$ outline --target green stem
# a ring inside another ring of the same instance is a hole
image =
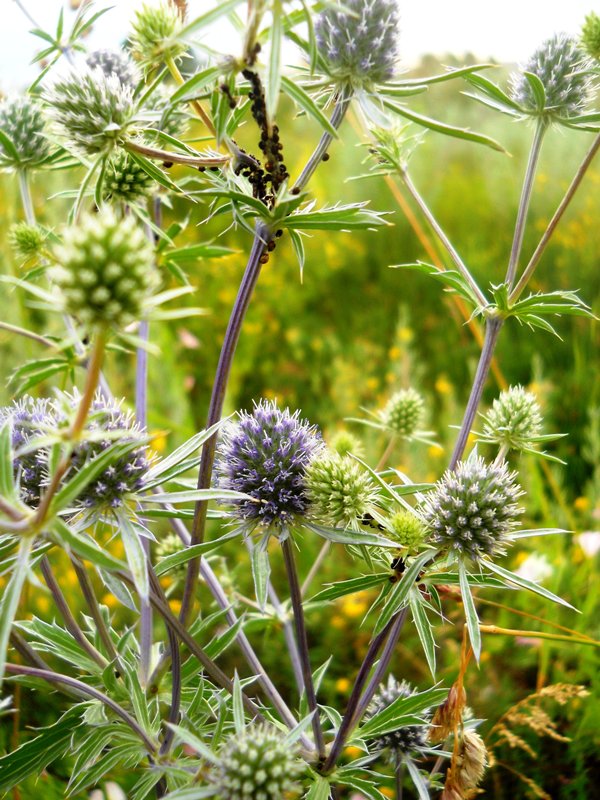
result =
[[[29,173],[24,169],[19,169],[18,172],[19,187],[25,218],[29,225],[36,225],[36,218],[31,193],[29,183]]]
[[[565,194],[548,225],[538,245],[518,282],[511,293],[509,299],[510,306],[516,302],[532,277],[544,251],[550,239],[563,216],[594,158],[600,147],[600,134],[598,134],[582,162]]]
[[[526,221],[533,187],[534,179],[544,135],[547,129],[547,121],[541,117],[538,121],[531,148],[522,189],[508,267],[505,279],[505,283],[511,288],[515,278],[522,247]]]
[[[456,250],[453,246],[433,214],[413,183],[406,170],[401,170],[400,175],[408,191],[415,201],[442,245],[449,255],[452,261],[477,299],[480,306],[484,307],[488,305],[487,299],[479,287]]]

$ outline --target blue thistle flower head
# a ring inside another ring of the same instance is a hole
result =
[[[378,752],[389,748],[391,756],[415,754],[428,747],[428,736],[430,727],[431,713],[428,709],[419,713],[422,720],[422,724],[403,726],[387,733],[374,737],[372,741],[373,746]],[[369,719],[384,711],[394,702],[400,698],[409,698],[418,691],[406,681],[398,682],[391,674],[386,683],[381,683],[368,708],[366,716]]]
[[[140,441],[139,447],[134,447],[123,456],[114,460],[99,476],[87,485],[77,499],[77,505],[92,511],[101,511],[122,506],[127,496],[142,490],[147,472],[151,465],[143,439],[144,431],[138,424],[132,414],[123,410],[119,401],[105,399],[102,395],[97,394],[93,402],[85,429],[89,437],[76,447],[71,460],[71,471],[76,472],[91,460],[97,458],[116,442],[129,443]],[[71,409],[79,404],[79,396],[67,397]],[[102,438],[103,431],[107,434],[106,438]]]
[[[398,14],[395,0],[344,0],[343,6],[355,15],[328,6],[318,17],[315,24],[316,39],[319,51],[326,62],[331,76],[342,82],[348,82],[357,87],[388,81],[393,77],[398,56]]]
[[[215,470],[219,487],[249,494],[256,501],[244,500],[234,502],[234,515],[250,526],[258,525],[283,527],[307,511],[309,504],[305,482],[305,469],[312,456],[323,444],[317,429],[306,420],[300,419],[298,410],[292,414],[288,408],[281,410],[274,401],[261,400],[250,413],[243,411],[236,422],[224,428],[217,450]]]
[[[511,96],[530,114],[535,115],[542,113],[552,118],[565,119],[580,114],[585,108],[592,90],[592,64],[575,38],[562,33],[553,36],[544,42],[533,54],[520,71],[512,76]],[[542,112],[538,109],[536,97],[523,72],[530,73],[538,77],[544,88],[546,96],[545,106]]]
[[[46,434],[56,427],[56,417],[51,402],[46,399],[36,399],[27,395],[8,406],[0,409],[0,426],[9,419],[11,426],[11,443],[14,454],[13,459],[14,477],[24,504],[35,508],[39,503],[47,477],[48,450],[43,447],[37,448],[23,454],[18,453],[36,438]]]

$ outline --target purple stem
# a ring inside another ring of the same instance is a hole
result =
[[[239,338],[243,321],[261,270],[261,258],[273,234],[262,222],[257,222],[251,251],[228,325],[220,355],[213,387],[206,427],[210,427],[221,419],[227,385],[235,351]],[[196,589],[200,564],[200,558],[190,559],[188,565],[180,615],[180,619],[185,622],[189,617]],[[197,485],[198,489],[210,489],[217,438],[215,434],[203,446],[202,455]],[[190,543],[194,545],[202,542],[204,538],[208,501],[196,502]]]

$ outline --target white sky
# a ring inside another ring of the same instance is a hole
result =
[[[481,60],[492,58],[506,62],[523,61],[545,39],[557,32],[578,33],[585,17],[592,9],[600,14],[600,0],[504,0],[500,2],[489,0],[399,0],[401,24],[401,59],[408,68],[424,53],[461,55],[467,51],[472,52]],[[13,90],[23,87],[35,77],[38,68],[29,66],[33,53],[40,49],[41,41],[29,35],[30,24],[13,0],[0,0],[0,90]],[[97,8],[113,5],[113,9],[99,21],[87,43],[91,49],[115,46],[126,34],[132,9],[141,6],[141,0],[97,0]],[[69,7],[69,3],[58,0],[20,0],[41,27],[53,29],[61,6]],[[211,37],[210,45],[234,52],[235,35],[222,29]],[[189,0],[190,15],[196,15],[213,7],[219,0]],[[66,20],[71,20],[74,13],[69,11]]]

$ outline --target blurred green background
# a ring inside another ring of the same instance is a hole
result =
[[[375,179],[349,182],[348,178],[367,171],[360,118],[349,119],[310,187],[321,204],[369,199],[373,208],[389,211],[390,226],[362,234],[319,233],[306,240],[306,262],[302,282],[289,240],[282,240],[263,272],[241,337],[227,399],[227,411],[249,407],[253,399],[276,397],[318,424],[327,435],[343,427],[363,436],[365,432],[344,420],[381,407],[394,390],[413,385],[428,399],[428,428],[435,430],[440,446],[412,445],[395,451],[395,464],[418,482],[437,479],[445,467],[479,353],[478,343],[453,300],[436,281],[416,273],[389,269],[389,265],[430,259],[435,242],[401,187]],[[564,467],[527,456],[517,462],[527,494],[528,527],[562,526],[573,533],[530,540],[510,550],[507,567],[543,571],[543,584],[581,609],[579,615],[528,594],[487,591],[481,596],[600,639],[600,591],[597,576],[600,545],[600,434],[599,325],[573,317],[556,321],[560,339],[508,323],[497,350],[499,374],[489,380],[484,401],[489,404],[503,385],[522,383],[537,393],[544,411],[546,433],[569,433],[548,448],[568,464]],[[501,798],[537,796],[514,772],[533,782],[551,798],[592,798],[600,785],[598,649],[510,636],[487,636],[481,670],[471,669],[467,677],[468,700],[476,716],[485,719],[484,736],[511,705],[543,686],[562,682],[587,686],[591,695],[564,705],[544,704],[565,740],[514,729],[533,747],[535,758],[520,748],[499,747],[494,756],[515,772],[497,765],[485,783],[485,797]],[[489,134],[506,146],[510,156],[429,132],[411,161],[411,176],[459,252],[483,286],[503,280],[532,129],[487,110],[460,94],[458,85],[445,83],[413,103],[418,111]],[[237,251],[228,257],[185,265],[197,290],[188,303],[211,309],[211,315],[153,326],[152,338],[162,352],[150,362],[150,425],[158,452],[166,451],[203,426],[220,345],[244,266],[251,237],[241,229],[224,231],[220,216],[206,224],[207,206],[191,208],[177,199],[165,220],[190,215],[184,238],[190,242],[215,238]],[[534,277],[533,290],[576,289],[598,314],[600,307],[600,162],[595,163],[554,237]],[[353,596],[308,614],[315,666],[335,654],[323,686],[324,701],[342,709],[369,638],[370,622],[360,627],[370,597]],[[591,141],[591,134],[557,130],[547,135],[537,177],[523,253],[531,253]],[[288,110],[282,125],[285,156],[292,175],[296,174],[317,141],[318,130]],[[21,217],[15,176],[0,175],[0,271],[19,274],[6,242],[7,228]],[[460,647],[462,610],[455,602],[447,608],[448,624],[440,628],[439,678],[449,684],[456,678]],[[63,198],[47,199],[64,187],[65,175],[37,176],[32,187],[39,221],[60,228],[67,206]],[[41,357],[38,344],[0,332],[3,404],[15,394],[10,372],[25,360]],[[25,305],[22,294],[2,287],[4,321],[57,333],[58,323]],[[285,670],[281,632],[275,623],[255,626],[253,635],[267,662],[291,692],[292,678]],[[407,630],[397,653],[396,673],[424,687],[431,681],[415,635]],[[106,370],[116,394],[133,399],[134,359],[130,353],[114,352]],[[23,691],[20,727],[39,726],[55,719],[61,701],[54,695],[43,705]],[[521,618],[511,610],[481,605],[481,620],[509,628],[540,629],[542,622]],[[342,554],[327,561],[315,586],[358,573],[362,566]],[[21,788],[21,798],[61,797],[60,764],[37,784]],[[247,558],[232,549],[228,563],[231,585],[249,590]],[[51,618],[50,600],[43,592],[30,587],[26,612]],[[369,433],[365,442],[371,464],[377,460],[386,442]],[[301,551],[304,573],[315,558],[320,543],[305,540]],[[0,735],[0,749],[20,740],[5,724]],[[407,203],[422,231],[416,231],[400,205]],[[419,71],[429,75],[440,66],[426,58]],[[248,125],[240,138],[254,146],[255,131]],[[284,576],[276,562],[274,576],[285,597]],[[51,392],[51,381],[35,391]]]

